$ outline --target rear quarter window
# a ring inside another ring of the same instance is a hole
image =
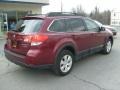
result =
[[[65,26],[64,19],[59,19],[61,20],[57,20],[53,21],[53,22],[49,29],[50,31],[63,32],[65,31]]]

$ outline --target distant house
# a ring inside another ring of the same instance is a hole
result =
[[[11,22],[15,22],[15,23],[22,17],[28,14],[41,14],[42,12],[42,6],[48,5],[49,4],[49,0],[0,0],[0,30],[7,29],[8,31]]]
[[[120,26],[120,11],[112,11],[111,14],[111,25],[116,26]]]

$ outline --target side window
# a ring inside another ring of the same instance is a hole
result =
[[[75,32],[84,31],[85,29],[84,25],[82,20],[78,18],[71,18],[73,19],[68,19],[64,20],[66,21],[66,29],[67,31],[71,31]]]
[[[69,19],[65,19],[66,32],[70,32],[73,31],[71,27],[71,23],[70,25],[71,20]]]
[[[74,18],[76,19],[71,19],[71,23],[70,21],[72,29],[74,32],[84,31],[85,29],[84,25],[82,20],[78,18]]]
[[[87,19],[85,19],[85,21],[88,31],[98,31],[98,27],[99,27],[94,21]]]
[[[52,24],[49,29],[50,31],[63,32],[65,31],[65,28],[64,19],[60,19],[62,20],[55,20]]]

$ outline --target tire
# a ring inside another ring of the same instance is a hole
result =
[[[74,57],[72,53],[73,52],[71,52],[68,50],[65,50],[61,51],[58,55],[56,59],[56,61],[53,68],[54,71],[57,75],[62,76],[67,75],[69,72],[70,74],[70,72],[72,69],[74,61]]]
[[[113,40],[109,39],[108,40],[104,46],[102,52],[104,54],[109,54],[111,52],[112,48],[112,41]]]

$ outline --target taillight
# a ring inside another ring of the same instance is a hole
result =
[[[46,35],[34,35],[32,38],[32,42],[42,42],[47,40],[48,38],[48,36]]]
[[[40,45],[40,44],[48,39],[48,36],[46,35],[29,35],[24,37],[24,42],[25,42],[31,43],[31,47],[32,46]]]

